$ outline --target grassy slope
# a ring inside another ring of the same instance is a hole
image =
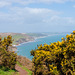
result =
[[[0,70],[0,75],[19,75],[19,72],[14,71],[16,70],[11,70],[5,71],[1,69]],[[17,63],[20,67],[28,72],[28,75],[32,75],[32,71],[31,71],[24,66],[22,66],[18,61]]]
[[[0,75],[19,75],[19,73],[17,72],[14,71],[16,70],[11,70],[5,71],[0,69]]]
[[[14,39],[13,44],[16,44],[16,40],[17,41],[21,38],[25,38],[25,36],[18,34],[17,35],[13,35],[12,38]]]

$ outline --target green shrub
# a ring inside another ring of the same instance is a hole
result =
[[[62,40],[63,41],[59,42],[60,41],[52,43],[49,45],[48,44],[40,45],[37,49],[33,51],[32,49],[31,54],[32,55],[34,56],[32,62],[33,60],[34,66],[33,67],[33,71],[34,75],[75,75],[75,31],[73,31],[73,33],[69,35],[66,36],[66,39],[62,38]]]
[[[8,37],[3,39],[5,40],[1,40],[0,38],[0,66],[3,66],[8,69],[15,69],[16,60],[17,54],[13,51],[8,50],[8,47],[11,46],[12,46],[12,38],[9,34],[9,36],[6,36]]]

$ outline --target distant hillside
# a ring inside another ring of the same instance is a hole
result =
[[[34,41],[36,39],[34,38],[46,36],[48,35],[41,33],[0,33],[0,35],[2,38],[3,40],[3,38],[9,36],[7,35],[11,35],[13,40],[13,45],[18,45],[25,42]]]
[[[34,37],[40,37],[47,36],[47,34],[45,33],[27,33],[27,35]]]
[[[3,38],[9,35],[11,35],[14,41],[13,40],[13,45],[18,45],[25,42],[32,41],[35,39],[33,37],[28,35],[24,33],[0,33],[0,36]]]

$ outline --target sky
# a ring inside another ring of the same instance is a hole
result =
[[[0,32],[16,32],[20,33],[33,32],[73,32],[71,31],[75,30],[75,0],[0,0]]]

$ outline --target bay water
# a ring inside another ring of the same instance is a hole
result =
[[[37,39],[32,42],[30,42],[24,43],[19,46],[17,46],[17,54],[23,56],[24,56],[30,59],[31,61],[33,57],[34,56],[30,56],[30,52],[33,48],[33,50],[38,47],[36,46],[38,45],[47,43],[46,44],[54,43],[53,42],[61,41],[61,38],[66,36],[66,34],[61,34],[59,35],[51,35],[46,37],[40,38]]]

